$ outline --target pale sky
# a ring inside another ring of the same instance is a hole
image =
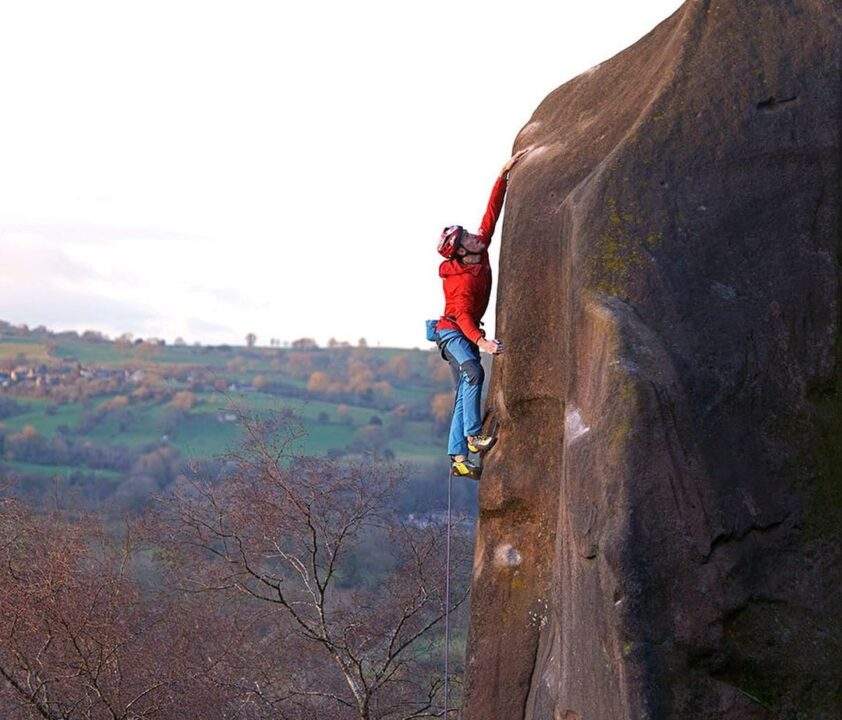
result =
[[[540,101],[554,88],[633,43],[681,5],[677,0],[497,1],[428,0],[424,2],[274,2],[189,0],[0,2],[0,319],[60,329],[85,329],[213,343],[242,343],[246,332],[256,332],[259,344],[301,337],[367,339],[370,344],[424,347],[423,320],[441,314],[442,296],[435,246],[442,226],[457,223],[476,230],[491,185],[517,134]],[[492,259],[495,275],[501,228],[498,224]],[[493,332],[493,303],[485,318]]]

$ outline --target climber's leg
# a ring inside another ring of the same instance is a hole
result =
[[[482,422],[481,409],[481,399],[484,375],[477,346],[470,342],[460,331],[448,330],[440,333],[445,355],[450,363],[457,389],[450,435],[449,451],[451,455],[465,455],[466,451],[479,452],[490,449],[494,442],[492,437],[480,435]],[[460,453],[453,452],[458,446]]]
[[[451,456],[462,456],[468,453],[465,431],[465,399],[467,384],[463,364],[475,357],[471,350],[471,343],[457,330],[443,330],[439,335],[443,353],[450,365],[453,377],[455,389],[455,397],[453,414],[450,429],[448,452]],[[473,411],[472,405],[469,411]]]
[[[480,360],[479,349],[461,333],[455,332],[453,336],[449,337],[445,346],[445,353],[451,363],[451,367],[458,369],[462,399],[463,433],[465,437],[478,435],[482,426],[481,405],[482,388],[485,376]]]
[[[457,387],[448,445],[448,452],[451,456],[451,471],[453,475],[478,479],[481,469],[467,459],[468,447],[463,430],[464,424],[463,416],[464,402],[464,391],[465,383],[461,376],[461,372],[457,370],[455,374],[456,387]]]
[[[456,392],[448,442],[448,453],[452,456],[463,455],[467,455],[467,442],[463,430],[464,421],[463,418],[463,392],[461,378],[458,378],[456,384]]]

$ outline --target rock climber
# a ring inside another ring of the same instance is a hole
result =
[[[496,441],[496,437],[482,434],[481,396],[484,377],[479,350],[496,355],[504,349],[498,339],[486,339],[481,320],[489,302],[492,279],[492,272],[487,252],[503,205],[510,170],[528,151],[522,150],[511,157],[503,167],[495,183],[478,231],[473,235],[460,226],[448,226],[442,232],[437,251],[446,259],[439,265],[439,275],[442,279],[445,298],[444,314],[435,321],[430,321],[428,337],[436,342],[443,356],[450,364],[456,388],[456,393],[449,435],[448,452],[451,457],[451,472],[457,476],[478,479],[482,467],[469,459],[468,453],[482,453],[488,451]]]

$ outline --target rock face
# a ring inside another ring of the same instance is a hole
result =
[[[834,0],[691,0],[633,47],[550,93],[518,136],[515,148],[536,148],[512,173],[503,234],[497,326],[508,352],[496,360],[489,395],[489,422],[498,427],[500,441],[485,462],[474,572],[464,720],[591,720],[799,718],[821,720],[842,717],[842,573],[839,566],[842,505],[842,376],[840,372],[840,254],[842,250],[842,78],[842,3]]]

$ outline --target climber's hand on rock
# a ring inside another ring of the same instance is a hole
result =
[[[502,342],[495,339],[488,340],[482,337],[478,342],[478,347],[485,352],[492,354],[497,354],[501,353],[503,349]]]
[[[503,167],[500,174],[501,176],[507,174],[517,162],[529,152],[530,148],[526,148],[519,151],[512,156],[506,163]]]

